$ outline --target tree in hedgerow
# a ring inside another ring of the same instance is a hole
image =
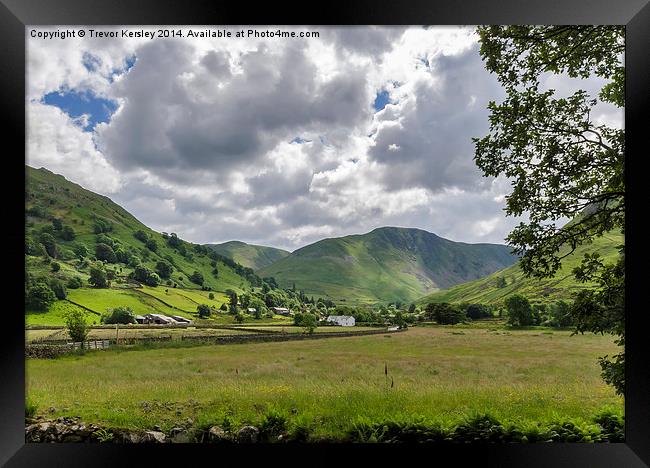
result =
[[[486,305],[482,304],[468,304],[466,307],[466,315],[473,320],[490,317],[493,315],[490,310]]]
[[[455,324],[463,322],[466,318],[465,311],[456,305],[447,303],[429,303],[425,309],[425,314],[428,319],[433,319],[438,323],[444,325]]]
[[[136,323],[135,315],[132,309],[128,307],[117,307],[112,309],[108,309],[106,313],[102,315],[101,322],[105,324],[123,324]]]
[[[201,318],[207,318],[211,316],[212,310],[208,305],[204,304],[200,304],[197,308],[198,316]]]
[[[506,92],[506,99],[501,103],[490,102],[490,133],[482,138],[475,138],[475,161],[485,176],[506,177],[512,181],[513,190],[506,198],[506,214],[514,216],[529,214],[528,221],[520,223],[507,237],[508,244],[521,256],[519,264],[525,276],[538,278],[553,277],[561,265],[561,261],[580,246],[616,229],[624,234],[625,214],[625,131],[623,126],[609,125],[594,118],[594,107],[604,102],[623,109],[625,100],[625,67],[623,61],[625,46],[625,26],[483,26],[478,28],[481,46],[480,52],[488,71],[494,73]],[[625,290],[617,285],[624,283],[625,269],[618,266],[623,264],[624,247],[620,245],[620,262],[609,264],[584,257],[582,266],[574,271],[575,277],[604,279],[579,294],[572,310],[578,332],[610,333],[616,335],[618,344],[623,346],[625,339],[624,315],[621,311]],[[578,88],[568,96],[557,96],[553,89],[545,89],[543,80],[551,74],[562,74],[583,79],[598,77],[606,82],[597,96],[592,96]],[[624,351],[612,359],[602,358],[600,362],[604,377],[621,393],[624,385]],[[555,224],[558,219],[572,219],[562,227]]]
[[[237,312],[238,295],[237,294],[234,290],[230,289],[226,290],[229,300],[229,313],[234,314],[238,313]]]
[[[505,302],[508,318],[508,324],[515,326],[527,326],[533,324],[533,309],[528,299],[521,295],[516,294],[508,297]]]
[[[571,304],[561,300],[551,305],[548,308],[548,325],[555,327],[567,327],[575,325],[573,317],[571,313]]]
[[[315,329],[318,325],[318,319],[316,315],[307,312],[307,313],[302,314],[301,324],[306,334],[313,334]]]
[[[26,305],[30,309],[42,311],[47,310],[52,303],[56,300],[56,296],[48,284],[44,282],[37,282],[29,286],[27,290]]]
[[[239,323],[243,323],[245,319],[244,315],[240,312],[236,312],[234,316],[234,319]]]
[[[73,342],[84,342],[87,337],[89,328],[85,318],[85,314],[82,309],[74,308],[65,312],[65,322],[67,330]]]
[[[108,288],[108,280],[106,271],[101,263],[96,263],[90,266],[90,277],[88,281],[90,284],[97,288]]]

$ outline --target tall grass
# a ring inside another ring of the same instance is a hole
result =
[[[228,420],[234,425],[261,424],[269,411],[286,418],[286,425],[324,437],[345,433],[360,421],[370,424],[388,420],[447,426],[458,424],[469,415],[489,414],[499,420],[520,424],[561,421],[568,418],[590,424],[594,415],[606,405],[622,416],[622,400],[602,381],[596,357],[617,349],[609,336],[571,335],[560,330],[551,335],[530,331],[514,331],[498,335],[485,329],[465,329],[464,335],[455,335],[443,327],[413,328],[401,334],[349,337],[326,340],[155,349],[135,351],[105,351],[50,360],[30,360],[27,364],[27,390],[29,397],[41,407],[55,407],[55,414],[79,415],[88,420],[122,427],[149,428],[157,424],[166,429],[189,417],[198,425],[210,426]]]

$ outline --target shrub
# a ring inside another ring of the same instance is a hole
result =
[[[156,252],[158,248],[158,246],[155,240],[153,239],[149,239],[145,242],[145,246],[150,250],[153,252]]]
[[[45,232],[40,234],[39,239],[40,242],[44,247],[48,255],[53,258],[57,258],[58,254],[57,244],[54,238],[51,234]]]
[[[43,256],[47,255],[46,249],[41,243],[37,242],[30,238],[25,238],[25,254],[35,256]]]
[[[140,229],[133,234],[135,238],[139,240],[144,243],[146,243],[149,238],[148,234]]]
[[[85,341],[88,334],[88,326],[85,320],[85,313],[80,309],[71,309],[66,312],[65,319],[66,327],[71,338],[75,342],[81,342]]]
[[[58,279],[54,278],[50,281],[50,287],[51,289],[54,293],[57,299],[64,300],[67,296],[66,289],[64,283]]]
[[[156,286],[160,284],[160,277],[154,272],[143,265],[139,265],[135,267],[135,268],[131,276],[134,279],[150,286]]]
[[[61,267],[59,263],[56,262],[52,262],[51,266],[51,270],[52,272],[56,272],[60,271]]]
[[[95,287],[100,288],[104,288],[108,287],[108,280],[106,272],[103,267],[100,263],[95,263],[90,268],[90,274],[89,283]]]
[[[83,286],[83,282],[81,278],[77,276],[73,276],[75,277],[70,278],[67,284],[67,287],[71,289],[77,289],[82,287]]]
[[[287,428],[287,418],[279,412],[273,411],[269,411],[263,418],[259,426],[260,436],[262,442],[270,442],[273,438],[286,432]]]
[[[597,414],[594,420],[601,428],[601,440],[606,440],[610,442],[625,442],[624,425],[624,418],[608,410],[604,410]]]
[[[208,318],[211,314],[212,310],[211,309],[208,305],[204,304],[200,304],[197,308],[197,311],[200,318]]]
[[[37,282],[27,289],[26,304],[29,308],[36,310],[47,310],[52,303],[56,300],[56,296],[48,284],[44,282]]]
[[[202,274],[198,271],[194,271],[190,277],[189,278],[190,281],[196,284],[201,285],[203,284],[204,280],[204,278]]]
[[[73,251],[78,258],[81,259],[88,256],[88,251],[85,245],[81,244],[75,244],[73,247]]]
[[[93,227],[95,235],[96,234],[111,232],[113,229],[112,223],[106,220],[100,219],[96,219]]]
[[[70,241],[74,240],[76,237],[76,233],[72,227],[68,226],[64,226],[62,230],[60,235],[63,240]]]
[[[106,314],[102,315],[101,319],[102,323],[109,324],[122,324],[137,323],[135,319],[135,315],[133,311],[128,307],[116,307],[118,308],[108,309]]]
[[[473,320],[490,317],[493,316],[488,306],[481,304],[469,304],[466,308],[466,315]]]
[[[173,271],[173,267],[167,262],[163,261],[159,261],[156,265],[156,271],[158,275],[162,278],[166,279],[170,278],[171,275]]]
[[[105,261],[109,263],[116,263],[117,259],[115,252],[111,246],[104,243],[98,243],[95,248],[95,255],[97,259],[101,261]]]
[[[209,298],[209,299],[213,300],[214,299],[214,295],[211,291],[208,296]]]

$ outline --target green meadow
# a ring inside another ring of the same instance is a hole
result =
[[[147,429],[159,424],[164,431],[191,417],[194,426],[259,424],[268,413],[284,415],[292,427],[305,427],[316,437],[335,437],[350,429],[355,423],[391,420],[453,425],[472,415],[488,413],[503,421],[511,421],[523,425],[567,420],[588,421],[604,407],[622,415],[623,399],[601,380],[597,357],[618,350],[611,337],[589,334],[572,336],[569,331],[531,330],[431,326],[414,328],[392,334],[283,342],[126,350],[118,348],[62,357],[53,360],[29,359],[26,366],[28,400],[37,405],[38,413],[49,416],[78,415],[84,420],[116,427]]]

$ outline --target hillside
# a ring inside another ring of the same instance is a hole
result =
[[[290,252],[276,248],[249,244],[239,241],[230,241],[219,244],[206,244],[207,247],[224,256],[230,258],[241,265],[250,268],[256,271],[268,266],[277,261],[289,255]]]
[[[225,300],[224,292],[229,288],[239,292],[250,289],[253,283],[259,286],[259,279],[252,271],[202,246],[181,240],[174,234],[156,233],[108,198],[89,191],[43,168],[37,170],[26,165],[26,247],[25,264],[28,275],[49,281],[56,278],[67,285],[74,277],[80,280],[80,288],[68,288],[68,298],[83,306],[100,313],[110,306],[129,305],[139,313],[167,311],[165,303],[171,303],[184,291],[203,296],[199,301],[220,307]],[[160,274],[159,286],[154,290],[161,291],[168,299],[156,299],[129,276],[138,264],[156,273],[159,261],[171,266],[171,274]],[[112,287],[105,289],[92,288],[88,282],[91,264],[96,256],[99,243],[110,247],[105,265]],[[44,238],[54,243],[55,255],[45,255]],[[192,312],[196,311],[196,303],[169,310]],[[42,321],[38,313],[27,310],[27,321]],[[209,291],[213,291],[214,300],[208,300]],[[58,271],[54,271],[53,263],[58,264]],[[54,312],[62,307],[58,304]]]
[[[598,252],[607,263],[614,262],[618,256],[617,246],[624,242],[624,236],[619,233],[608,233],[589,244],[580,246],[569,256],[563,260],[562,267],[553,278],[545,279],[525,278],[518,264],[512,266],[480,279],[453,287],[442,291],[435,292],[419,299],[416,304],[424,305],[431,302],[448,302],[452,303],[471,302],[500,305],[508,295],[517,293],[525,296],[534,302],[551,302],[561,299],[570,299],[573,293],[589,286],[576,281],[571,270],[580,264],[585,253],[591,253]],[[505,278],[506,286],[498,287],[498,278]]]
[[[367,303],[397,301],[411,301],[433,290],[444,288],[479,278],[513,264],[516,260],[507,246],[492,244],[469,244],[451,241],[420,229],[386,227],[376,229],[366,234],[325,239],[297,250],[290,255],[258,271],[259,276],[266,277],[273,276],[281,287],[295,287],[310,295],[327,297],[335,301],[360,302]]]

